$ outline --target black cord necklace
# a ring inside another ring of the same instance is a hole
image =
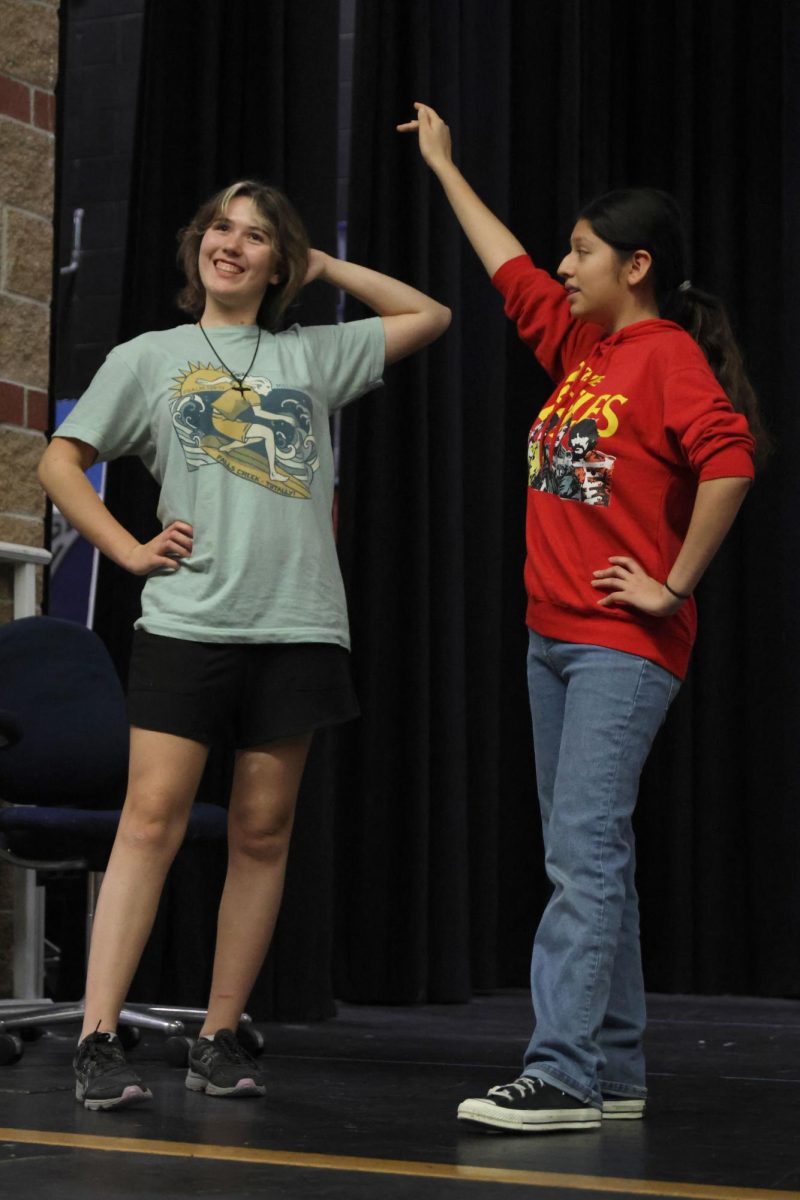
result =
[[[258,329],[258,335],[255,349],[249,365],[245,372],[240,375],[237,374],[224,362],[208,336],[200,321],[196,322],[200,330],[209,346],[221,365],[235,381],[234,387],[243,397],[245,390],[243,382],[250,372],[254,364],[259,348],[262,329],[259,325]]]

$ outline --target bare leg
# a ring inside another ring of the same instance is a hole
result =
[[[153,924],[165,877],[184,835],[192,802],[208,755],[208,747],[197,742],[167,734],[132,727],[128,790],[115,841],[102,885],[92,933],[86,991],[86,1011],[81,1037],[95,1030],[114,1032],[118,1016]]]
[[[219,914],[215,959],[208,1013],[201,1035],[207,1036],[222,1028],[236,1028],[270,944],[281,901],[296,799],[312,735],[238,752],[230,804],[228,869]]]
[[[276,446],[274,433],[269,426],[259,425],[258,427],[250,426],[247,433],[243,439],[229,442],[222,448],[226,451],[246,447],[254,442],[263,441],[268,462],[270,478],[280,481],[287,481],[290,477],[278,469],[276,465]]]
[[[276,444],[274,432],[270,426],[265,426],[263,436],[264,443],[267,456],[270,474],[271,478],[280,481],[286,481],[289,477],[277,468],[276,463]]]

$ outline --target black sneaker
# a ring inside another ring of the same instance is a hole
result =
[[[79,1043],[73,1062],[76,1078],[75,1098],[84,1104],[85,1108],[96,1111],[129,1106],[152,1098],[152,1094],[136,1073],[127,1064],[119,1041],[114,1033],[95,1032],[88,1035]]]
[[[644,1118],[646,1103],[645,1098],[615,1096],[603,1094],[602,1101],[602,1120],[632,1120]]]
[[[601,1123],[601,1110],[593,1106],[591,1101],[581,1101],[539,1078],[523,1076],[508,1084],[491,1088],[486,1097],[466,1099],[458,1108],[458,1118],[491,1127],[517,1132],[544,1132],[557,1130],[598,1128]]]
[[[222,1097],[263,1096],[266,1091],[261,1070],[251,1055],[244,1050],[231,1030],[221,1029],[214,1036],[213,1040],[205,1037],[198,1038],[191,1048],[189,1055],[189,1068],[185,1082],[188,1089]]]

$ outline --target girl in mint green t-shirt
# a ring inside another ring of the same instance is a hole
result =
[[[84,1025],[75,1059],[76,1097],[91,1109],[111,1109],[150,1098],[150,1090],[126,1064],[116,1033],[117,1018],[152,925],[166,873],[182,840],[195,792],[222,719],[233,728],[237,748],[229,811],[229,863],[221,904],[208,1015],[190,1055],[187,1087],[218,1096],[264,1094],[260,1069],[238,1046],[234,1033],[268,948],[279,909],[297,792],[314,729],[355,713],[347,659],[347,617],[331,526],[333,463],[328,426],[329,413],[380,383],[382,368],[440,337],[449,324],[449,309],[400,281],[309,248],[304,228],[287,199],[275,189],[248,181],[233,184],[204,204],[181,235],[179,257],[187,282],[178,302],[195,322],[135,339],[114,350],[42,458],[39,475],[45,489],[73,526],[121,567],[147,578],[134,640],[129,692],[131,731],[129,788],[95,916],[88,971]],[[160,534],[142,545],[108,511],[84,475],[94,460],[138,454],[160,484]],[[281,317],[302,286],[316,278],[344,290],[376,311],[376,317],[343,325],[280,331]]]

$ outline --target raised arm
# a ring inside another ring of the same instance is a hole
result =
[[[84,473],[96,459],[96,449],[80,440],[55,437],[45,452],[38,467],[39,480],[47,493],[73,527],[102,552],[120,566],[136,575],[145,575],[157,569],[177,570],[181,558],[189,556],[192,546],[192,527],[185,522],[174,521],[148,543],[141,544],[114,518],[100,498]]]
[[[440,182],[459,222],[490,277],[508,260],[525,253],[524,247],[505,225],[494,215],[473,190],[452,160],[451,141],[449,128],[433,108],[416,102],[417,119],[396,126],[399,132],[418,132],[420,153]]]
[[[313,248],[309,254],[309,267],[305,282],[320,279],[345,291],[375,311],[383,320],[386,345],[385,362],[390,364],[420,349],[442,335],[449,326],[451,317],[450,309],[418,290],[392,277],[353,263],[338,259]]]

